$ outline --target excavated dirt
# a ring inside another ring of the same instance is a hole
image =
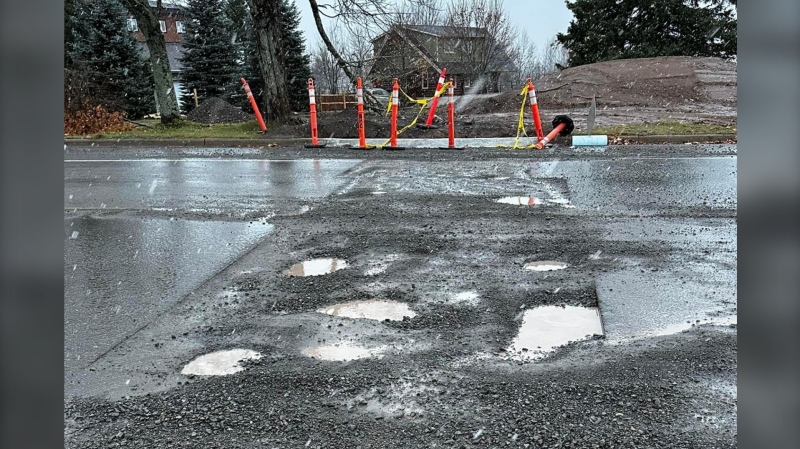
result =
[[[240,123],[254,120],[254,116],[244,112],[239,108],[228,103],[220,98],[213,97],[208,99],[203,102],[196,108],[187,114],[188,120],[195,122],[207,124],[228,123]]]
[[[595,126],[612,126],[667,122],[714,124],[735,126],[737,122],[737,67],[735,63],[717,58],[673,57],[658,57],[610,61],[569,68],[534,81],[545,133],[551,129],[550,123],[555,115],[565,114],[574,119],[577,133],[586,129],[586,119],[592,95],[596,95],[597,108]],[[518,90],[500,93],[457,97],[456,137],[508,137],[516,135],[517,121],[522,99]],[[355,109],[337,112],[320,113],[318,119],[319,137],[357,138]],[[386,114],[366,113],[366,137],[389,137],[390,121]],[[401,135],[408,138],[426,137],[439,139],[448,135],[442,119],[446,118],[446,101],[441,101],[437,110],[437,121],[442,127],[436,130],[410,129]],[[272,136],[305,137],[309,135],[308,117],[303,125],[277,128],[272,131]],[[415,106],[401,107],[399,124],[401,128],[410,123],[419,111]],[[527,104],[525,110],[526,132],[535,136]],[[427,109],[419,119],[424,122]]]

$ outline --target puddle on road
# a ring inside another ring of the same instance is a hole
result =
[[[496,200],[496,202],[505,204],[520,205],[531,206],[542,203],[543,200],[532,197],[504,197]]]
[[[331,361],[347,361],[380,356],[384,349],[383,347],[373,348],[366,348],[353,345],[349,343],[342,343],[309,348],[303,351],[304,355],[322,360]]]
[[[566,263],[555,261],[538,261],[536,262],[530,262],[525,264],[524,267],[526,270],[537,271],[552,271],[564,269],[568,267]]]
[[[382,321],[384,320],[401,321],[405,315],[411,319],[417,315],[406,303],[391,301],[370,300],[366,301],[360,301],[338,304],[316,310],[319,312],[339,317],[367,319]]]
[[[570,306],[545,306],[525,311],[519,332],[508,349],[516,358],[539,358],[561,346],[571,341],[585,340],[595,334],[603,334],[601,319],[599,309]]]
[[[261,354],[252,350],[242,349],[234,349],[230,350],[220,351],[203,355],[197,358],[188,364],[182,369],[181,374],[188,375],[213,376],[222,376],[236,373],[245,369],[239,364],[243,361],[248,360],[252,360],[261,358]]]
[[[348,265],[345,260],[332,258],[319,258],[296,264],[284,271],[284,274],[295,277],[303,277],[325,275],[346,268]]]

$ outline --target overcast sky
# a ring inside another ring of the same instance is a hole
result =
[[[549,0],[545,1],[525,0],[505,0],[504,3],[508,16],[514,25],[520,30],[526,30],[531,40],[537,47],[541,51],[549,40],[559,32],[565,32],[573,15],[567,8],[564,0]],[[307,49],[313,46],[318,40],[318,35],[311,12],[308,0],[295,0],[302,16],[301,25],[307,44]],[[319,0],[318,3],[322,4],[325,0]]]

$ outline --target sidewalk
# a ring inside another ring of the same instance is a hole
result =
[[[301,146],[310,142],[309,138],[275,138],[263,137],[259,138],[225,139],[219,138],[176,139],[150,138],[102,139],[66,138],[64,141],[66,145],[86,146],[126,146],[191,147],[284,147]],[[695,135],[647,135],[639,136],[633,135],[613,137],[609,136],[609,145],[632,144],[675,144],[698,143],[728,143],[736,141],[736,136],[721,134],[699,134]],[[468,139],[456,139],[457,146],[466,146],[474,148],[489,147],[495,147],[502,144],[507,145],[513,145],[514,138]],[[410,148],[434,148],[447,145],[447,139],[399,139],[398,144]],[[322,143],[326,143],[331,148],[353,146],[358,143],[356,139],[320,139]],[[557,139],[554,143],[564,145],[571,145],[571,137]],[[385,139],[368,139],[371,145],[384,143]],[[528,144],[528,141],[521,139],[520,143]]]

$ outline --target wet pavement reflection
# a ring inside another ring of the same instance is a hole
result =
[[[117,343],[152,320],[271,232],[273,225],[260,223],[127,218],[102,218],[84,217],[65,220],[64,271],[65,288],[64,307],[65,368],[84,367]]]

